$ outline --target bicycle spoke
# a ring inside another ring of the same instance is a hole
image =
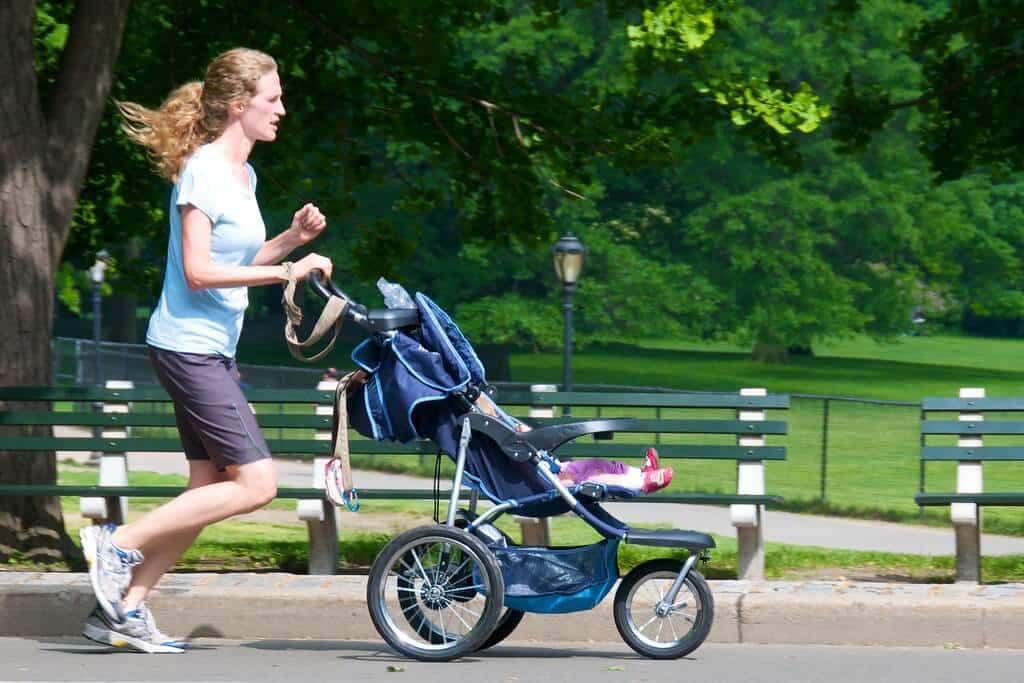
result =
[[[638,631],[642,632],[651,624],[659,618],[655,615],[642,625],[638,627]]]
[[[451,608],[451,605],[454,605],[458,603],[452,603],[449,607],[451,612],[462,624],[465,628],[468,633],[472,628],[455,610]]]
[[[429,581],[429,577],[426,572],[421,561],[419,556],[417,553],[415,548],[411,548],[409,552],[412,554],[417,566],[424,581]]]

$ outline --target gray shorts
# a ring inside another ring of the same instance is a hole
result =
[[[210,460],[222,471],[229,465],[241,465],[270,457],[270,452],[240,386],[240,378],[234,359],[214,354],[197,354],[176,352],[149,346],[149,354],[158,379],[173,401],[177,425],[186,457],[191,460]]]

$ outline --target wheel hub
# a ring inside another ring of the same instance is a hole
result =
[[[446,605],[445,595],[445,591],[443,587],[435,584],[424,584],[421,589],[421,598],[425,605],[432,609],[440,609]]]

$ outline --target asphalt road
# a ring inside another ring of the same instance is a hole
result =
[[[622,644],[553,643],[500,646],[483,655],[442,664],[427,664],[400,658],[376,642],[255,640],[251,641],[200,640],[190,652],[178,655],[145,655],[116,651],[78,639],[34,639],[0,638],[0,680],[21,681],[265,681],[405,681],[449,683],[456,680],[480,682],[572,681],[605,682],[708,680],[718,683],[787,681],[868,682],[1001,682],[1021,680],[1024,651],[804,646],[734,645],[705,644],[692,657],[674,661],[654,661],[641,658]]]

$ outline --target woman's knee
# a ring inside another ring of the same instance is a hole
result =
[[[239,467],[236,481],[244,487],[251,510],[261,508],[270,502],[276,497],[278,480],[277,471],[270,459],[265,459],[244,465]]]

